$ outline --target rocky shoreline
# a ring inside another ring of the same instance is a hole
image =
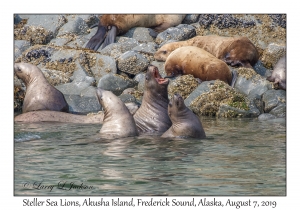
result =
[[[157,66],[161,75],[165,77],[164,62],[155,61],[154,54],[162,45],[169,42],[186,40],[198,35],[246,36],[254,43],[260,54],[259,60],[253,69],[245,68],[230,68],[238,72],[238,77],[234,89],[220,81],[206,81],[201,83],[190,75],[181,76],[171,80],[168,88],[169,96],[176,92],[180,93],[185,100],[185,104],[198,116],[206,115],[220,117],[250,117],[265,120],[277,118],[286,118],[286,91],[277,89],[272,82],[267,81],[266,78],[271,75],[273,68],[281,56],[286,53],[286,15],[248,15],[244,14],[226,15],[207,15],[197,14],[187,15],[182,24],[168,29],[158,34],[151,29],[141,27],[133,28],[126,33],[118,37],[114,43],[97,52],[84,48],[89,39],[94,35],[98,28],[90,28],[99,21],[98,15],[27,15],[15,14],[14,19],[14,53],[15,62],[27,62],[38,66],[42,71],[49,82],[63,93],[69,105],[71,112],[80,114],[97,113],[101,108],[95,93],[96,87],[100,87],[106,90],[110,90],[124,102],[132,102],[140,104],[142,100],[145,72],[149,64]],[[20,112],[22,103],[26,89],[22,81],[14,77],[14,112]]]

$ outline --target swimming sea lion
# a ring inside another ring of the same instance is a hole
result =
[[[172,122],[172,126],[160,137],[166,138],[169,137],[179,137],[200,138],[205,138],[206,136],[205,132],[199,119],[190,109],[185,106],[183,98],[178,94],[175,93],[173,97],[170,101],[168,105],[168,114]]]
[[[100,130],[100,137],[105,138],[119,138],[124,137],[137,136],[138,132],[132,115],[128,109],[122,101],[115,95],[110,91],[108,91],[98,88],[96,92],[98,99],[104,110],[104,117],[103,124]]]
[[[226,63],[212,55],[206,51],[200,48],[193,46],[185,46],[177,49],[172,52],[168,57],[165,63],[165,70],[167,77],[173,77],[179,75],[185,75],[190,74],[199,79],[203,81],[207,81],[219,79],[233,86],[232,79],[232,74],[229,68]]]
[[[137,126],[139,133],[145,133],[157,135],[160,135],[168,129],[172,124],[169,118],[167,110],[169,101],[168,96],[167,88],[169,83],[169,79],[163,79],[159,73],[157,66],[149,65],[145,77],[145,84],[144,93],[141,106],[133,116]]]
[[[157,15],[150,14],[146,14],[142,15],[138,14],[118,14],[120,15],[112,14],[105,14],[98,18],[100,19],[97,32],[90,40],[87,44],[86,48],[97,51],[103,41],[104,42],[101,48],[102,49],[108,45],[114,42],[116,35],[124,34],[130,29],[134,27],[146,27],[154,29],[158,33],[170,27],[177,26],[182,22],[186,15],[178,14],[180,15],[171,15],[155,14]]]
[[[274,67],[274,69],[271,76],[270,76],[266,79],[271,82],[274,82],[274,84],[278,84],[280,89],[286,90],[286,57],[284,56],[282,57],[281,57]]]
[[[48,110],[65,112],[69,112],[69,107],[67,103],[63,94],[49,83],[42,72],[37,66],[27,63],[15,63],[14,68],[15,75],[24,82],[26,86],[26,90],[25,97],[23,103],[22,112],[24,113],[32,111],[44,110]]]
[[[207,36],[197,36],[188,40],[184,41],[174,42],[163,45],[159,50],[155,53],[154,58],[159,61],[166,61],[167,57],[169,56],[171,52],[180,47],[185,46],[195,46],[203,49],[210,53],[219,59],[223,60],[225,63],[234,67],[238,67],[243,66],[243,67],[252,68],[258,60],[259,56],[258,51],[252,42],[246,37],[225,37],[214,35]]]
[[[27,123],[42,122],[57,122],[74,123],[78,123],[103,124],[104,114],[104,112],[99,112],[98,114],[92,115],[81,115],[62,112],[54,111],[49,111],[45,110],[47,111],[34,111],[25,113],[15,116],[14,121],[17,122]],[[129,102],[130,103],[125,103],[126,106],[132,115],[137,111],[138,107],[135,103]]]

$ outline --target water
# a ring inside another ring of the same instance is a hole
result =
[[[63,195],[140,196],[156,195],[173,196],[202,196],[215,195],[219,196],[252,195],[286,196],[286,122],[278,121],[268,122],[255,119],[227,119],[201,118],[208,139],[201,140],[193,139],[167,140],[156,137],[139,137],[111,140],[99,140],[97,134],[100,129],[99,125],[91,124],[87,125],[59,123],[14,124],[14,195]]]

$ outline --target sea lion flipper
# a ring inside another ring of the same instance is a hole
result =
[[[236,81],[238,76],[237,72],[233,70],[232,72],[232,76],[231,87],[234,87]]]
[[[103,26],[99,24],[98,29],[95,35],[90,39],[88,43],[87,43],[85,48],[91,49],[92,50],[97,51],[102,43],[105,37],[106,32],[106,28]]]
[[[101,49],[103,49],[108,45],[112,43],[114,43],[116,35],[117,35],[117,27],[115,26],[111,26],[111,28],[107,33],[107,35],[103,44],[101,47]]]

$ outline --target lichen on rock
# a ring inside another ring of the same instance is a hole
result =
[[[169,86],[168,87],[168,93],[171,97],[172,96],[176,93],[180,94],[184,100],[185,99],[189,96],[189,94],[192,92],[196,89],[199,84],[197,80],[192,75],[188,74],[189,75],[185,75],[177,77],[174,81],[170,82]]]

